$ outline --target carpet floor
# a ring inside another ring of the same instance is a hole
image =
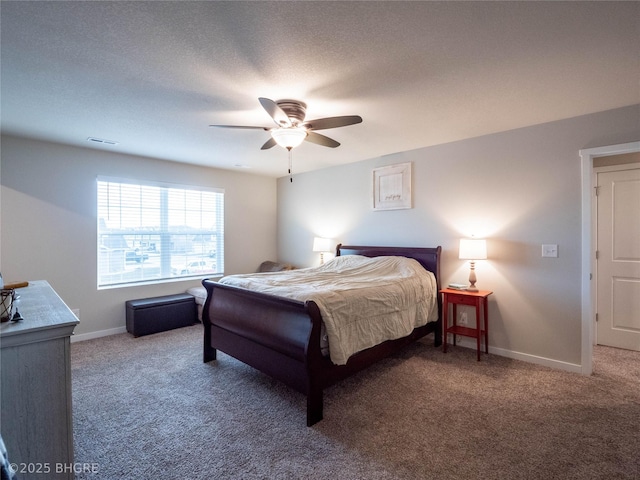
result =
[[[640,353],[597,346],[594,353],[594,373],[591,377],[560,371],[494,355],[486,355],[477,363],[474,350],[454,346],[447,354],[433,347],[431,336],[343,382],[325,390],[324,420],[310,428],[305,425],[305,397],[221,352],[217,361],[202,364],[202,325],[137,338],[124,334],[75,343],[71,345],[75,461],[92,465],[91,471],[77,474],[78,480],[211,479],[497,479],[640,479]]]

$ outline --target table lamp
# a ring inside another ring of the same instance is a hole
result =
[[[475,261],[485,259],[487,258],[486,244],[486,240],[482,239],[460,239],[459,250],[459,259],[470,260],[469,286],[466,290],[468,291],[477,292],[478,290],[475,284],[477,280],[475,272]]]
[[[315,237],[313,244],[313,252],[320,252],[320,261],[321,265],[324,264],[324,259],[323,254],[326,252],[330,252],[331,250],[330,243],[331,245],[331,240],[327,238]]]

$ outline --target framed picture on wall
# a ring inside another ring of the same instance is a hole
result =
[[[383,210],[406,209],[412,208],[411,187],[411,172],[412,164],[411,162],[376,168],[373,171],[373,210]]]

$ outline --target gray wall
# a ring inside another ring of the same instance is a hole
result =
[[[263,260],[276,258],[276,180],[272,178],[88,149],[79,148],[7,136],[1,138],[2,156],[0,167],[2,188],[0,194],[1,242],[0,263],[4,280],[9,281],[46,279],[71,309],[79,309],[81,322],[74,332],[82,334],[122,328],[125,323],[125,300],[182,292],[199,284],[198,280],[182,281],[97,291],[96,177],[100,175],[225,188],[225,271],[231,273],[254,271]]]
[[[468,277],[468,263],[457,259],[458,238],[474,234],[487,238],[489,259],[477,264],[478,287],[495,292],[490,298],[490,346],[498,353],[575,370],[581,361],[581,172],[580,149],[637,141],[640,137],[640,106],[634,106],[387,156],[344,166],[296,175],[292,184],[286,177],[278,180],[278,251],[280,260],[304,266],[317,264],[319,256],[311,251],[313,236],[325,236],[348,245],[443,246],[442,281],[464,283]],[[392,211],[372,211],[372,168],[411,161],[413,168],[413,209]],[[541,258],[542,243],[559,244],[559,258]]]

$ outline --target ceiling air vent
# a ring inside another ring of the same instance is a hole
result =
[[[88,136],[87,141],[95,143],[98,143],[108,145],[116,145],[119,143],[118,142],[110,140],[102,139],[94,137],[89,137]]]

